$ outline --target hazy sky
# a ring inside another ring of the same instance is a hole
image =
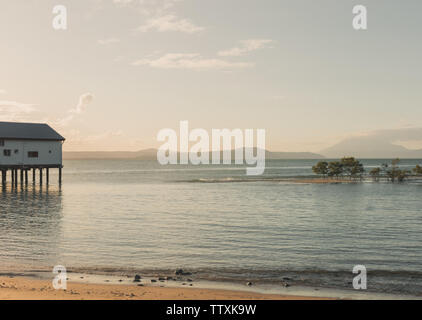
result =
[[[263,128],[267,130],[267,148],[276,151],[319,151],[349,136],[374,131],[422,127],[422,2],[418,0],[397,1],[331,0],[86,0],[2,0],[0,7],[0,121],[47,121],[67,138],[65,150],[134,150],[158,146],[156,135],[161,128],[178,128],[180,120],[189,120],[190,128]],[[352,27],[352,7],[358,3],[368,7],[368,31],[355,31]],[[59,31],[52,29],[53,7],[58,4],[65,5],[68,11],[68,31]],[[405,139],[402,134],[400,140],[407,147],[422,148],[422,137]]]

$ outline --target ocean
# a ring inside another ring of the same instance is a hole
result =
[[[70,160],[64,162],[63,185],[58,187],[56,172],[51,173],[49,186],[32,185],[11,189],[10,184],[0,192],[0,274],[28,273],[51,269],[58,264],[76,272],[108,274],[173,274],[175,269],[181,268],[190,272],[195,279],[242,283],[249,281],[276,286],[291,285],[352,290],[353,269],[354,265],[364,265],[368,273],[368,292],[374,292],[422,296],[422,180],[413,180],[400,184],[367,181],[354,184],[316,184],[288,182],[284,179],[313,176],[311,168],[317,160],[268,160],[264,175],[259,177],[247,177],[243,166],[202,166],[180,165],[162,166],[154,161],[124,160]],[[367,170],[389,160],[363,160]],[[410,169],[421,161],[403,160],[400,166]]]

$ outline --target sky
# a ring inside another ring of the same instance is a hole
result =
[[[422,148],[422,138],[413,134],[422,127],[422,40],[422,2],[418,0],[398,1],[328,0],[125,0],[13,0],[0,3],[0,121],[47,122],[67,138],[63,149],[68,151],[127,150],[131,151],[160,146],[155,137],[162,128],[178,129],[180,120],[188,120],[191,128],[266,129],[266,147],[272,151],[317,152],[351,136],[367,135],[385,130],[400,132],[399,143],[410,148]],[[352,29],[353,7],[359,4],[368,8],[368,29],[359,31]],[[64,5],[67,9],[67,30],[55,30],[52,26],[55,5]]]

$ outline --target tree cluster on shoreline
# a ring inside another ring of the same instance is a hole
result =
[[[323,177],[324,178],[333,178],[340,179],[347,178],[350,180],[363,180],[366,171],[361,162],[353,157],[345,157],[338,161],[330,161],[332,162],[321,161],[312,167],[314,173]],[[403,182],[413,173],[409,170],[400,169],[399,167],[400,159],[393,159],[391,165],[386,163],[382,164],[381,167],[374,168],[369,171],[369,176],[375,181],[380,181],[382,178],[393,183],[398,182]],[[416,167],[412,170],[415,175],[422,175],[422,167],[416,164]]]
[[[382,177],[386,177],[388,181],[395,182],[401,182],[405,181],[407,177],[411,174],[411,170],[405,170],[399,169],[398,165],[400,161],[399,159],[396,159],[392,160],[391,166],[385,163],[380,166],[382,167],[372,169],[369,173],[369,174],[372,178],[375,181],[379,181]]]
[[[345,157],[339,161],[333,161],[329,162],[323,161],[318,162],[315,166],[312,167],[313,172],[326,178],[328,177],[333,178],[347,177],[351,180],[354,179],[361,179],[365,171],[363,165],[357,160],[353,157]]]

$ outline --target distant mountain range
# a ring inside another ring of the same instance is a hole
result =
[[[346,139],[331,147],[321,151],[323,155],[329,158],[340,158],[346,156],[353,156],[359,158],[422,158],[422,150],[412,150],[382,139],[376,136],[364,136],[360,137],[355,137]]]
[[[417,127],[415,128],[409,128],[380,130],[361,135],[348,138],[318,153],[304,152],[274,152],[266,150],[266,159],[317,159],[332,158],[337,159],[347,156],[351,156],[362,159],[367,158],[411,158],[422,159],[422,149],[410,149],[400,145],[402,141],[422,141],[422,128]],[[134,152],[64,152],[64,159],[126,159],[157,160],[157,149],[146,149]],[[234,150],[232,150],[232,159],[234,159]]]
[[[322,159],[326,158],[323,155],[315,153],[307,152],[276,152],[266,151],[266,159]]]
[[[93,159],[97,160],[102,159],[128,159],[151,160],[157,160],[157,149],[146,149],[142,150],[133,152],[127,151],[114,151],[108,152],[104,151],[82,152],[64,152],[62,157],[66,160],[82,160]],[[325,157],[317,153],[304,152],[274,152],[266,150],[266,159],[322,159]],[[234,159],[234,150],[232,150],[232,159]]]
[[[390,142],[381,141],[367,137],[356,137],[346,139],[331,147],[323,150],[319,153],[303,152],[274,152],[266,150],[266,159],[318,159],[331,158],[335,159],[347,156],[352,156],[363,159],[368,158],[399,158],[422,159],[422,150],[412,150],[399,145],[394,144]],[[157,149],[146,149],[138,151],[113,151],[109,152],[105,151],[81,152],[64,152],[62,157],[66,160],[98,159],[126,159],[153,160],[157,160]],[[235,150],[232,150],[232,159],[234,159]]]

